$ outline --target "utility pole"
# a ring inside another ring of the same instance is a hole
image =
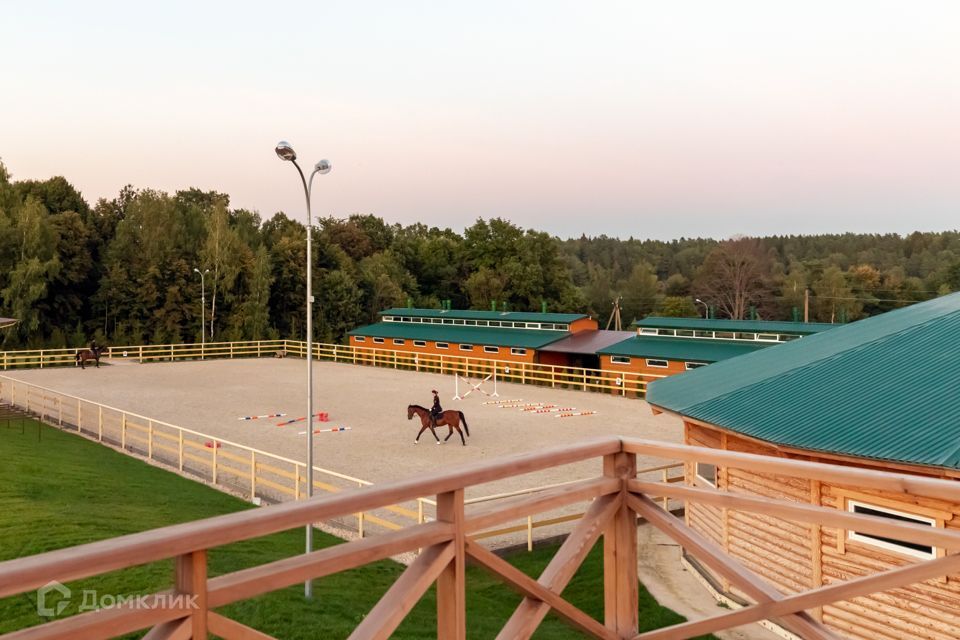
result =
[[[809,296],[810,290],[806,287],[804,297],[804,321],[805,323],[809,322]]]
[[[622,331],[622,326],[620,310],[620,303],[622,299],[622,296],[617,296],[613,303],[613,309],[605,329],[609,330],[612,323],[614,326],[614,330],[618,331]]]

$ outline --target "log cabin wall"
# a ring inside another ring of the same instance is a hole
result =
[[[794,593],[909,564],[914,560],[901,552],[885,549],[869,542],[849,539],[849,532],[832,527],[800,524],[777,518],[698,505],[687,506],[687,524],[725,548],[732,555],[783,593]],[[902,640],[910,638],[929,640],[957,640],[960,636],[960,573],[895,590],[830,605],[812,613],[840,635],[857,640]],[[717,489],[846,509],[852,501],[929,519],[937,526],[960,529],[960,504],[906,495],[721,468],[716,472]],[[787,454],[774,447],[723,430],[685,422],[685,439],[688,444],[729,450],[883,469],[876,461],[841,460],[826,456]],[[942,473],[935,469],[897,467],[892,470],[942,478]],[[694,464],[686,465],[686,483],[704,485],[695,476]],[[717,577],[712,577],[730,594],[743,597]]]

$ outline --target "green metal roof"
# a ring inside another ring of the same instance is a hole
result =
[[[348,331],[348,335],[422,340],[495,346],[528,348],[535,349],[570,335],[568,332],[558,331],[519,329],[505,329],[481,327],[452,326],[448,325],[390,322],[382,322]]]
[[[579,319],[590,317],[585,314],[571,313],[550,313],[507,311],[450,310],[430,309],[391,308],[383,311],[378,315],[385,316],[447,318],[481,320],[493,320],[525,322],[569,323]]]
[[[660,317],[650,316],[634,322],[634,326],[642,327],[680,329],[710,331],[725,331],[755,333],[770,333],[804,335],[817,333],[840,326],[835,324],[823,323],[812,323],[781,321],[713,319],[694,318]]]
[[[647,400],[655,406],[769,442],[807,450],[822,451],[872,459],[960,469],[960,395],[956,386],[960,378],[960,294],[953,294],[874,317],[697,370],[684,375],[658,380],[648,387]]]
[[[727,340],[635,336],[623,341],[599,350],[598,353],[606,355],[616,355],[702,362],[716,362],[771,346],[776,346],[778,343],[768,343]]]

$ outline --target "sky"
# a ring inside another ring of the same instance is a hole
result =
[[[125,184],[169,191],[192,187],[229,193],[232,206],[257,210],[265,220],[278,210],[304,219],[303,195],[296,172],[273,154],[277,140],[290,140],[305,166],[329,158],[334,170],[314,183],[314,216],[372,213],[392,223],[422,223],[461,230],[479,218],[500,217],[563,237],[594,235],[647,238],[956,229],[960,210],[960,4],[954,0],[773,2],[748,0],[435,2],[35,2],[4,2],[0,30],[3,80],[0,92],[0,157],[16,180],[66,176],[90,202],[115,196]]]

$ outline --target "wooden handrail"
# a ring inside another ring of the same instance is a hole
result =
[[[837,634],[804,610],[929,579],[960,569],[960,556],[948,555],[892,571],[786,595],[748,570],[742,563],[653,502],[652,497],[665,496],[741,511],[755,511],[801,522],[814,522],[951,549],[960,547],[960,531],[924,527],[827,507],[636,479],[636,453],[693,461],[711,461],[761,473],[869,483],[871,487],[945,496],[957,483],[854,468],[626,438],[606,437],[547,450],[511,456],[389,484],[351,490],[334,495],[216,517],[0,563],[0,597],[21,593],[55,580],[64,581],[97,575],[166,558],[177,558],[177,589],[165,595],[198,594],[198,609],[187,609],[170,604],[141,611],[125,607],[89,612],[2,636],[9,640],[107,637],[156,625],[149,638],[204,637],[208,630],[230,640],[269,637],[211,610],[306,580],[357,567],[399,553],[421,548],[425,551],[404,573],[350,637],[386,638],[429,585],[438,581],[438,637],[462,640],[465,636],[464,560],[467,555],[524,596],[500,637],[529,638],[549,610],[594,638],[678,639],[772,617],[805,639],[835,640]],[[634,530],[639,514],[759,603],[741,610],[637,635],[637,537]],[[372,538],[358,540],[209,579],[205,573],[207,549],[362,510],[368,510],[421,496],[436,491],[437,520]],[[479,545],[472,532],[528,514],[542,512],[589,500],[589,508],[538,580],[524,575]],[[531,494],[505,495],[466,510],[462,494],[467,487],[593,458],[603,458],[604,476],[558,485]],[[561,592],[599,536],[603,535],[605,624],[597,622],[562,598]]]

